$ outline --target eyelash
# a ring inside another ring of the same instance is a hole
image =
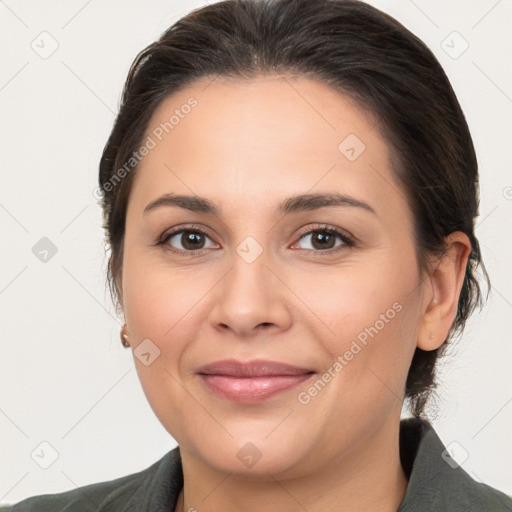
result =
[[[345,233],[329,225],[318,225],[312,229],[311,228],[299,235],[299,240],[307,236],[316,232],[322,232],[338,236],[344,244],[337,247],[324,250],[302,249],[308,251],[312,251],[318,254],[325,255],[329,255],[350,247],[354,247],[356,243],[354,239]],[[201,228],[193,225],[187,225],[181,227],[162,236],[155,245],[162,246],[167,243],[170,239],[176,235],[184,232],[199,233],[210,238],[209,234]],[[173,248],[170,246],[163,249],[169,250],[177,254],[191,256],[199,255],[209,250],[210,249],[203,249],[192,251],[187,251]]]

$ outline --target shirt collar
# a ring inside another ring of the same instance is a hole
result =
[[[499,511],[512,510],[512,499],[503,493],[485,484],[476,482],[451,456],[450,450],[446,448],[430,423],[415,417],[402,420],[400,424],[400,455],[403,469],[409,478],[407,490],[397,512],[428,512],[442,510],[453,512],[464,512]],[[464,450],[460,443],[459,449]]]

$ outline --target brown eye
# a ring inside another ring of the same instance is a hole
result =
[[[205,236],[201,233],[194,232],[188,231],[184,231],[181,235],[180,239],[179,239],[182,245],[185,249],[190,250],[202,249],[206,240],[204,240]]]
[[[309,244],[303,244],[302,249],[311,250],[318,252],[335,252],[338,248],[349,247],[356,245],[349,236],[333,228],[327,227],[321,227],[309,231],[301,235],[299,243],[304,240],[309,240]]]
[[[192,229],[182,229],[167,234],[159,244],[169,246],[170,250],[180,253],[187,253],[194,254],[198,251],[201,251],[209,248],[213,248],[216,246],[207,234],[201,230],[196,228]],[[208,247],[208,240],[210,244]]]
[[[336,236],[330,233],[319,231],[312,233],[312,246],[316,249],[330,249],[334,247],[336,242]]]

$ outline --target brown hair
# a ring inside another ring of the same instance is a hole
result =
[[[120,110],[100,160],[99,180],[107,241],[111,251],[108,270],[108,283],[118,314],[120,310],[120,288],[127,203],[136,168],[127,169],[126,164],[140,146],[150,118],[163,99],[198,79],[218,76],[248,79],[267,73],[288,73],[320,80],[356,101],[359,106],[376,115],[393,155],[393,171],[405,194],[413,214],[416,252],[419,270],[429,272],[433,271],[426,258],[430,255],[441,256],[446,248],[444,237],[455,231],[462,231],[469,237],[472,247],[458,304],[456,317],[444,344],[434,352],[416,349],[407,378],[405,393],[414,416],[424,415],[425,406],[435,387],[435,363],[456,333],[462,334],[466,321],[477,305],[482,306],[481,292],[475,273],[480,263],[489,288],[490,283],[474,231],[474,220],[478,214],[478,169],[472,139],[463,113],[448,79],[436,58],[423,42],[392,17],[365,3],[354,0],[226,0],[194,10],[166,30],[159,39],[141,51],[131,66],[123,91]]]

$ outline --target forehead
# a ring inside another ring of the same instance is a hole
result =
[[[264,198],[271,202],[276,195],[287,196],[298,193],[332,190],[365,197],[378,203],[397,195],[398,189],[391,172],[389,147],[380,134],[376,118],[361,108],[351,99],[320,82],[304,78],[284,77],[279,75],[241,81],[223,78],[199,80],[165,99],[155,111],[147,127],[144,139],[152,138],[155,145],[139,164],[132,194],[137,194],[142,208],[158,195],[168,191],[206,196],[218,203],[238,197],[241,204]]]
[[[279,75],[269,75],[248,80],[230,79],[223,77],[202,79],[167,97],[155,111],[147,127],[146,135],[159,128],[172,134],[176,145],[185,138],[190,144],[194,138],[197,145],[211,152],[217,148],[222,152],[234,142],[243,142],[242,150],[265,148],[265,152],[259,155],[261,157],[279,148],[281,153],[292,155],[299,153],[324,153],[326,149],[334,150],[337,156],[339,143],[350,133],[355,134],[369,143],[378,138],[376,117],[358,106],[349,96],[339,93],[322,82],[302,77],[287,77]],[[304,149],[296,144],[300,142],[308,144]],[[193,108],[187,107],[192,102],[196,103]],[[229,149],[236,151],[236,146]]]

